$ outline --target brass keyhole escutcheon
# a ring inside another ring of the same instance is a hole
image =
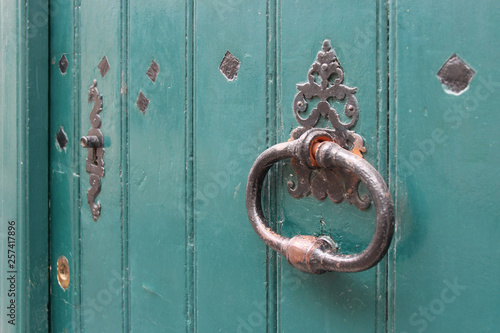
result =
[[[70,275],[69,264],[67,258],[64,256],[60,256],[57,261],[57,277],[59,285],[65,290],[67,289],[70,283]]]

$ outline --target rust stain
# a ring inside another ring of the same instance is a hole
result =
[[[318,150],[322,142],[335,142],[330,138],[326,136],[320,136],[316,138],[311,142],[310,151],[310,156],[311,164],[316,167],[319,167],[315,157]]]

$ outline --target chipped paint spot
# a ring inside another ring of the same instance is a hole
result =
[[[56,140],[59,150],[61,151],[66,149],[68,141],[68,138],[62,126],[61,126],[56,136]]]
[[[237,195],[241,186],[241,182],[236,186],[235,191],[233,197],[234,198],[236,198]]]
[[[103,57],[100,62],[98,66],[99,69],[102,77],[103,79],[105,76],[108,72],[110,68],[110,66],[106,56],[103,56]]]
[[[141,112],[144,114],[146,113],[146,110],[149,104],[150,100],[140,91],[137,101],[137,103],[136,103]]]
[[[474,76],[476,72],[464,61],[454,53],[448,59],[440,69],[437,74],[437,76],[442,85],[445,92],[454,95],[459,95],[466,91],[469,87],[469,85]]]
[[[64,55],[63,55],[60,60],[58,64],[58,66],[60,70],[63,75],[66,74],[69,63],[66,56]]]
[[[240,68],[241,63],[231,52],[227,51],[219,67],[220,72],[225,76],[228,81],[232,81],[237,78],[237,73]]]
[[[154,294],[158,296],[162,299],[163,299],[163,296],[157,292],[143,285],[142,288],[148,292]]]
[[[160,69],[159,65],[153,60],[152,60],[151,64],[146,74],[150,78],[153,83],[155,83]]]

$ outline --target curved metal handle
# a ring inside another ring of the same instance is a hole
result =
[[[384,181],[378,172],[366,161],[361,157],[341,147],[336,143],[328,132],[322,130],[312,129],[304,133],[296,140],[275,145],[267,149],[256,159],[248,177],[246,193],[246,203],[248,215],[254,230],[265,243],[276,251],[284,255],[291,266],[308,273],[319,274],[329,271],[352,272],[359,272],[370,268],[377,264],[386,254],[391,242],[394,230],[394,211],[392,199]],[[274,163],[287,158],[295,158],[310,167],[329,169],[336,167],[343,168],[357,175],[366,186],[373,200],[376,211],[376,228],[372,239],[366,250],[354,255],[344,255],[337,253],[333,245],[328,240],[312,236],[298,235],[290,239],[280,235],[271,229],[268,222],[264,216],[261,204],[261,190],[265,176]]]

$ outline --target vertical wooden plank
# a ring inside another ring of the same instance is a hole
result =
[[[279,30],[281,1],[267,1],[266,16],[267,20],[266,25],[267,32],[266,61],[267,66],[266,81],[266,115],[267,121],[266,148],[276,144],[282,130],[281,113],[279,99],[279,59],[278,55],[280,48]],[[267,320],[266,327],[266,331],[271,332],[278,331],[279,317],[279,279],[278,275],[279,269],[279,254],[266,246],[267,271],[266,282],[266,294],[267,300],[265,316]],[[265,213],[273,229],[278,230],[281,216],[279,206],[279,202],[281,191],[279,186],[281,182],[282,172],[281,168],[276,167],[270,170],[266,184],[263,190],[263,197],[265,209]]]
[[[394,275],[391,290],[394,307],[390,317],[395,323],[393,330],[399,332],[471,332],[497,332],[500,321],[496,311],[500,306],[498,277],[500,269],[498,240],[500,236],[500,214],[498,209],[500,176],[496,171],[500,162],[497,148],[500,98],[498,92],[500,71],[498,65],[500,4],[495,1],[464,1],[397,1],[392,22],[396,35],[391,36],[395,41],[393,58],[396,93],[394,110],[395,144],[393,149],[396,168],[397,217],[398,225],[394,252],[398,254],[391,268]],[[467,90],[458,95],[447,93],[436,76],[442,65],[454,52],[476,72]]]
[[[306,81],[309,69],[322,45],[323,40],[330,39],[345,73],[344,83],[358,88],[357,94],[360,110],[360,119],[354,130],[364,137],[367,153],[363,155],[367,161],[380,168],[383,176],[386,151],[383,143],[379,144],[379,135],[383,135],[386,125],[383,92],[387,89],[380,75],[382,60],[386,53],[385,47],[379,42],[380,12],[386,9],[378,3],[366,1],[355,6],[346,1],[320,1],[312,5],[306,2],[283,2],[281,12],[281,94],[284,133],[281,141],[287,140],[292,129],[298,126],[293,116],[292,103],[297,90],[295,85]],[[385,273],[385,267],[378,267],[361,273],[351,274],[331,273],[320,276],[313,276],[298,272],[282,260],[281,282],[281,309],[280,326],[282,331],[309,331],[313,328],[320,331],[375,331],[379,325],[377,315],[384,316],[385,303],[377,300],[386,298],[382,288],[386,281],[376,276]],[[372,206],[366,213],[346,203],[334,204],[329,200],[320,202],[313,198],[298,200],[292,198],[287,192],[286,187],[293,171],[288,163],[283,172],[285,176],[281,186],[284,190],[281,206],[283,210],[282,234],[290,237],[297,234],[330,235],[339,245],[342,253],[358,253],[367,246],[373,235],[375,216]],[[303,307],[297,304],[307,304],[307,317],[303,312]],[[342,113],[341,119],[347,120]],[[326,127],[326,122],[319,124]]]
[[[80,262],[80,180],[79,167],[81,163],[80,158],[80,125],[78,88],[80,84],[79,79],[79,73],[78,34],[75,35],[75,29],[79,29],[78,24],[78,12],[76,3],[71,2],[53,1],[50,8],[50,112],[49,144],[50,150],[50,168],[51,204],[50,208],[51,220],[51,330],[57,332],[81,330],[81,313],[80,309],[81,303]],[[57,261],[60,256],[66,257],[69,263],[70,281],[69,287],[65,290],[59,285],[57,277]],[[64,64],[63,55],[67,62],[67,66],[64,71]]]
[[[194,111],[195,145],[194,149],[195,163],[195,226],[196,308],[197,320],[194,331],[232,332],[265,331],[267,326],[266,313],[266,246],[255,234],[249,224],[245,208],[245,185],[249,170],[254,160],[265,148],[267,143],[266,80],[267,73],[266,56],[267,38],[266,17],[267,1],[202,1],[195,1],[195,47],[194,72],[195,92]],[[236,78],[230,82],[218,69],[227,51],[240,61],[240,67]]]
[[[132,300],[130,294],[129,236],[130,224],[129,204],[130,198],[129,183],[130,185],[129,170],[130,162],[129,158],[130,154],[129,144],[130,122],[128,96],[128,87],[130,84],[129,78],[130,74],[129,66],[130,62],[129,54],[130,38],[129,34],[130,22],[130,4],[129,0],[121,0],[121,6],[120,10],[121,20],[120,34],[121,48],[121,84],[120,88],[121,94],[121,103],[120,107],[121,117],[121,126],[120,130],[121,146],[120,176],[121,180],[121,203],[122,207],[121,214],[121,231],[122,281],[122,331],[127,332],[131,331],[131,304]]]
[[[129,72],[128,95],[130,124],[129,143],[130,176],[129,221],[130,311],[130,330],[135,331],[160,332],[184,332],[186,328],[186,296],[185,275],[186,253],[185,200],[186,165],[185,144],[187,111],[185,107],[186,97],[186,23],[187,3],[180,1],[149,1],[146,6],[143,1],[131,0],[130,4],[129,29]],[[150,101],[143,112],[137,104],[140,93]]]
[[[195,217],[194,204],[195,198],[194,167],[195,163],[194,158],[194,106],[195,102],[194,95],[195,88],[194,73],[195,46],[194,25],[195,0],[186,1],[185,22],[185,31],[186,35],[185,50],[185,103],[184,107],[185,111],[185,137],[184,141],[185,147],[185,202],[185,219],[185,293],[186,305],[185,309],[186,323],[186,332],[195,332],[197,320],[196,302],[197,298],[195,256],[196,251],[195,242]]]
[[[27,28],[26,56],[26,86],[27,109],[25,121],[26,135],[26,172],[25,177],[27,185],[25,198],[27,206],[26,233],[27,239],[21,242],[27,249],[25,257],[27,258],[26,276],[23,280],[21,292],[26,288],[26,293],[28,310],[24,314],[20,311],[20,319],[26,322],[25,331],[38,332],[43,332],[47,330],[48,322],[48,260],[49,256],[48,235],[48,154],[47,139],[48,117],[48,3],[44,1],[35,1],[27,3],[27,12],[25,24]]]
[[[2,306],[0,312],[0,331],[5,332],[48,332],[48,160],[47,139],[48,113],[48,5],[41,1],[33,1],[28,4],[18,1],[1,1],[0,6],[0,41],[0,98],[4,107],[0,115],[1,140],[0,145],[0,173],[1,231],[0,268],[4,277],[0,283],[0,294],[2,298]],[[15,235],[8,229],[9,221],[15,221]],[[6,259],[15,251],[15,261],[14,266]],[[10,236],[15,238],[15,249],[8,247]],[[15,302],[15,318],[11,304],[11,299]],[[13,275],[14,279],[6,280]]]
[[[399,212],[399,194],[397,189],[399,183],[396,178],[396,171],[397,143],[396,139],[397,131],[397,96],[396,65],[396,51],[398,30],[397,25],[397,1],[393,1],[388,4],[388,19],[389,23],[388,46],[388,58],[389,84],[388,97],[389,111],[388,148],[389,164],[388,168],[391,185],[391,193],[393,197],[395,208],[395,230],[393,238],[392,248],[388,251],[387,258],[388,265],[387,278],[387,331],[391,332],[395,332],[395,312],[396,306],[395,302],[396,288],[395,278],[396,268],[396,257],[399,238],[400,223]]]
[[[18,199],[20,188],[24,182],[18,178],[18,168],[19,160],[18,151],[15,147],[21,143],[23,132],[18,133],[17,117],[24,113],[23,105],[19,105],[18,96],[18,90],[23,91],[19,86],[19,81],[23,81],[18,72],[18,68],[15,64],[19,63],[19,58],[22,54],[20,50],[19,39],[24,35],[19,30],[17,19],[19,9],[16,1],[6,1],[0,3],[0,14],[4,17],[0,22],[0,34],[2,42],[0,46],[0,59],[2,66],[0,66],[0,96],[4,105],[10,106],[11,112],[0,112],[1,138],[0,151],[2,158],[0,162],[0,174],[1,180],[0,193],[1,197],[0,206],[2,247],[0,249],[0,264],[2,272],[7,271],[8,265],[7,257],[8,249],[5,245],[8,239],[8,222],[12,220],[19,222]],[[8,313],[9,299],[4,299],[0,311],[0,326],[2,331],[9,332],[17,332],[16,327],[8,323]],[[0,295],[5,298],[10,287],[10,282],[3,278],[0,284]],[[21,298],[12,297],[18,306]],[[22,239],[19,234],[15,241]],[[7,53],[7,49],[14,50]]]
[[[105,168],[105,174],[101,181],[101,192],[97,198],[102,207],[101,214],[97,222],[93,221],[90,209],[86,201],[89,184],[89,177],[85,168],[86,149],[80,148],[79,154],[80,162],[81,232],[81,296],[82,330],[93,331],[123,331],[125,317],[123,311],[124,284],[123,247],[123,189],[124,183],[122,174],[124,150],[122,128],[123,122],[122,95],[125,91],[122,85],[122,68],[127,66],[122,58],[122,24],[124,9],[124,2],[117,0],[109,1],[82,1],[79,5],[81,21],[80,40],[81,65],[79,90],[80,100],[80,134],[86,135],[91,126],[89,118],[93,103],[88,103],[89,88],[93,81],[97,80],[97,87],[103,99],[103,110],[100,114],[102,125],[101,129],[105,139],[105,153],[103,157]],[[108,73],[101,73],[98,66],[105,56],[110,67]]]
[[[374,32],[369,26],[364,29],[363,34],[365,38],[376,38],[377,48],[376,59],[377,71],[376,75],[377,79],[376,91],[377,113],[377,131],[376,135],[377,151],[377,163],[376,168],[386,181],[393,199],[394,197],[394,192],[390,175],[390,154],[389,150],[390,134],[389,109],[389,97],[390,93],[389,80],[389,22],[388,18],[389,12],[389,3],[384,0],[378,0],[376,12],[376,31]],[[387,321],[389,304],[388,303],[388,268],[390,255],[386,255],[375,268],[376,272],[376,307],[375,332],[387,332],[388,328]]]

